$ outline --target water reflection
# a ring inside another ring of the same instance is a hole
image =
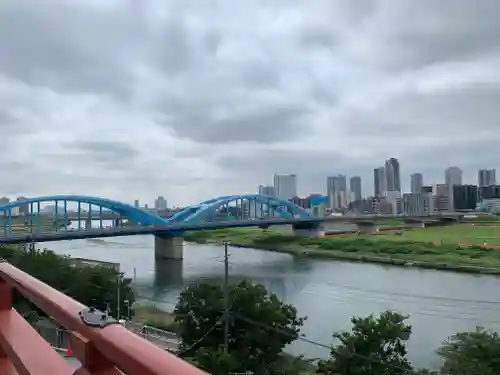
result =
[[[163,290],[172,288],[182,287],[184,283],[183,276],[183,268],[184,264],[183,260],[155,259],[154,264],[154,280],[153,285],[155,294],[161,293]]]

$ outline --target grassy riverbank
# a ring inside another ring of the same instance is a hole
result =
[[[168,331],[173,331],[174,333],[177,329],[175,322],[175,318],[174,314],[160,309],[152,305],[145,305],[141,306],[134,307],[134,314],[133,321],[142,325],[146,325]]]
[[[331,259],[377,263],[394,265],[409,266],[474,273],[500,274],[500,249],[489,249],[475,245],[468,247],[455,245],[459,242],[478,244],[486,242],[493,244],[500,243],[500,228],[475,228],[470,225],[464,224],[455,226],[408,230],[407,231],[362,237],[350,235],[319,238],[298,238],[290,234],[271,230],[247,229],[231,229],[212,231],[203,231],[190,233],[185,236],[185,240],[200,243],[213,243],[224,240],[230,241],[233,246],[255,248],[288,253],[296,255]],[[431,242],[440,242],[437,246]]]

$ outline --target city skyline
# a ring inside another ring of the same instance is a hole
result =
[[[323,194],[328,197],[330,191],[342,191],[351,194],[352,190],[351,183],[353,179],[360,180],[361,185],[360,188],[362,197],[373,196],[377,196],[377,180],[382,178],[379,197],[388,191],[396,191],[400,193],[415,193],[420,192],[422,187],[442,184],[487,186],[500,184],[496,179],[496,168],[478,168],[475,175],[477,181],[470,181],[463,179],[464,172],[459,166],[448,166],[443,169],[441,180],[432,181],[426,180],[424,174],[420,172],[413,172],[406,174],[401,172],[399,159],[392,157],[386,159],[384,165],[374,168],[370,179],[371,185],[371,189],[364,189],[364,185],[367,185],[365,177],[345,173],[332,173],[325,176],[326,181],[326,185],[321,188],[311,191],[295,195],[302,197],[311,194]],[[389,162],[397,163],[398,175],[395,179],[400,181],[387,184],[387,179],[388,173],[386,168]],[[280,196],[276,192],[276,187],[271,184],[260,184],[257,190],[260,195],[273,195]],[[274,173],[274,181],[276,181],[276,176],[293,176],[294,191],[299,192],[301,177],[295,173],[286,174]],[[408,184],[404,183],[407,176]]]
[[[496,120],[500,118],[499,91],[500,46],[497,42],[500,3],[487,0],[473,6],[464,0],[443,3],[413,0],[356,2],[319,0],[312,8],[309,3],[271,0],[264,2],[194,2],[188,6],[185,1],[110,2],[53,0],[44,4],[43,12],[34,11],[30,0],[3,0],[0,15],[2,55],[0,61],[0,126],[3,131],[0,190],[6,197],[64,194],[95,195],[133,203],[134,199],[151,202],[160,193],[173,205],[184,206],[216,196],[255,191],[255,184],[269,182],[275,172],[298,174],[298,195],[325,190],[326,176],[338,173],[361,177],[364,196],[373,190],[373,169],[395,154],[401,162],[401,190],[409,191],[409,173],[421,172],[427,182],[441,181],[449,162],[463,169],[463,181],[476,182],[478,168],[498,168],[497,153],[500,131]]]

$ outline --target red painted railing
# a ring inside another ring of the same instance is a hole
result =
[[[5,262],[0,262],[0,375],[71,375],[116,375],[124,373],[130,375],[206,375],[206,373],[127,330],[119,324],[109,324],[102,328],[88,325],[79,312],[88,311],[87,307],[9,264]],[[72,333],[71,341],[73,354],[82,364],[80,369],[74,370],[36,331],[12,306],[12,289],[15,289],[62,325]]]

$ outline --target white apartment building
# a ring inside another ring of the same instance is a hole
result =
[[[437,184],[433,186],[433,190],[432,195],[433,193],[434,207],[435,211],[454,211],[454,202],[453,185],[449,184]]]
[[[297,178],[296,174],[274,174],[274,192],[276,196],[282,199],[288,200],[293,198],[293,197],[297,196]]]
[[[384,193],[385,201],[386,203],[391,206],[390,212],[394,215],[396,215],[401,213],[402,212],[401,201],[401,192],[399,191],[387,191]]]
[[[403,212],[410,215],[418,215],[429,214],[434,211],[433,198],[431,193],[407,193],[403,195],[402,202],[402,206]]]

